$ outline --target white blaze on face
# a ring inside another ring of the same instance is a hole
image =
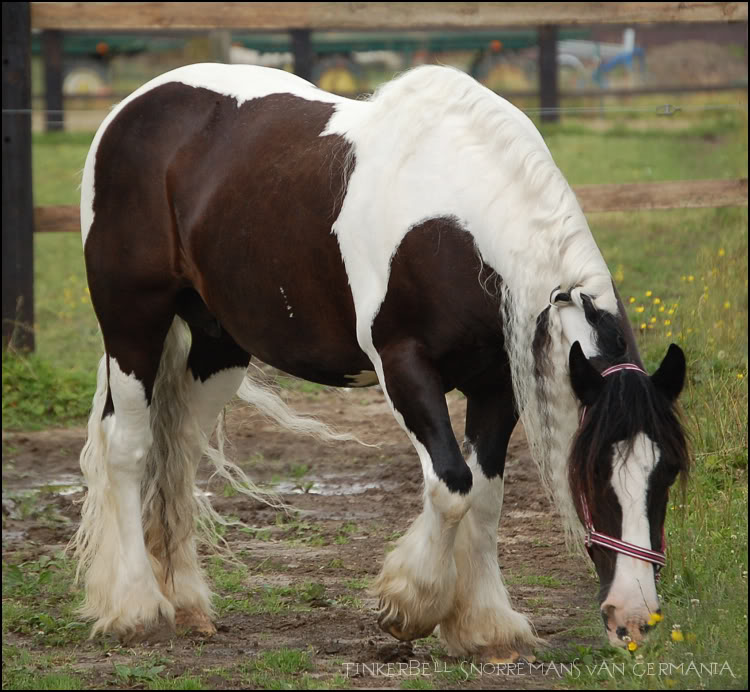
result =
[[[652,549],[646,501],[649,479],[659,460],[659,450],[646,435],[642,433],[635,438],[631,454],[625,459],[626,450],[624,442],[615,446],[611,483],[622,510],[622,540],[647,549]],[[621,644],[613,639],[617,627],[626,627],[631,637],[637,634],[638,625],[645,623],[651,614],[659,608],[652,563],[623,555],[617,554],[614,578],[602,610],[610,613],[609,632],[611,642]]]

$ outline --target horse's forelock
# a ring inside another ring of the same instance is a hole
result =
[[[625,446],[620,450],[626,460],[630,457],[638,433],[645,433],[661,452],[661,458],[671,465],[675,464],[684,481],[688,473],[690,464],[687,439],[680,419],[679,411],[659,393],[648,377],[637,373],[625,371],[607,378],[599,400],[587,410],[572,443],[568,469],[568,478],[572,495],[580,514],[582,497],[586,497],[590,511],[596,512],[597,495],[596,472],[599,465],[612,458],[612,446],[619,441]]]

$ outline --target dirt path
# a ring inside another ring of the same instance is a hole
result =
[[[183,639],[144,647],[152,657],[157,650],[170,675],[193,674],[208,688],[253,688],[270,684],[247,665],[281,648],[306,650],[304,684],[389,688],[418,685],[439,687],[496,688],[543,688],[558,685],[557,670],[475,671],[466,682],[466,664],[446,658],[436,636],[403,645],[377,629],[374,600],[365,589],[378,572],[385,552],[420,510],[421,470],[414,451],[376,389],[289,395],[296,410],[310,413],[380,448],[371,448],[352,443],[325,444],[283,432],[245,409],[235,408],[226,416],[230,453],[256,481],[274,485],[298,511],[286,519],[269,507],[233,494],[216,482],[206,485],[220,513],[238,517],[250,528],[229,530],[225,536],[247,570],[213,565],[210,569],[219,598],[218,634],[206,643]],[[560,647],[602,644],[595,604],[596,583],[585,559],[566,555],[560,524],[543,495],[521,430],[517,429],[510,443],[505,499],[498,543],[500,563],[515,607],[530,616],[540,636],[548,640],[553,650],[541,659],[555,661]],[[58,553],[72,535],[83,494],[77,460],[86,433],[83,429],[3,434],[3,534],[4,566]],[[133,652],[109,642],[79,642],[56,649],[94,688],[139,687],[137,678],[125,686],[113,673],[113,661],[133,661]],[[50,653],[45,639],[11,631],[5,642],[32,651]],[[448,400],[457,432],[463,429],[466,402],[452,393]],[[416,667],[422,664],[420,682],[415,682]]]

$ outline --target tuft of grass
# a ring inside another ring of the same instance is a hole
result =
[[[88,372],[78,372],[60,368],[38,355],[27,355],[9,350],[2,353],[3,387],[2,412],[4,429],[36,430],[59,425],[80,425],[87,419],[96,384],[95,368]]]
[[[434,684],[429,679],[422,677],[415,677],[413,678],[409,678],[402,681],[399,686],[400,689],[409,690],[430,690],[435,689]]]
[[[551,588],[558,588],[562,587],[562,582],[556,577],[548,575],[515,575],[507,572],[503,575],[507,583],[519,586],[535,586]]]
[[[32,654],[28,651],[19,647],[3,645],[2,651],[3,669],[3,689],[34,690],[76,690],[84,688],[84,682],[81,676],[69,670],[48,670],[57,663],[51,656],[37,653]]]
[[[199,676],[186,675],[182,675],[174,678],[162,678],[158,677],[148,682],[146,688],[150,690],[201,690],[206,689]]]
[[[32,561],[20,562],[3,561],[2,569],[3,575],[3,634],[10,632],[30,637],[38,644],[53,647],[69,645],[84,640],[88,634],[89,626],[77,618],[76,610],[83,597],[73,586],[75,567],[73,560],[60,554],[54,557],[44,556]]]
[[[255,660],[244,666],[244,677],[251,683],[261,689],[327,689],[326,683],[313,678],[307,673],[313,669],[310,652],[294,649],[278,649],[280,650],[266,652],[258,656]]]

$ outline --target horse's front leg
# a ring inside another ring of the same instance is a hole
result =
[[[466,444],[474,482],[470,496],[471,507],[460,523],[455,541],[454,556],[458,572],[455,597],[451,611],[440,623],[440,632],[449,652],[454,655],[476,655],[485,660],[514,660],[520,653],[527,652],[537,641],[526,617],[513,610],[499,569],[497,550],[497,531],[503,500],[503,476],[507,446],[517,419],[509,377],[485,376],[477,387],[467,391]]]
[[[382,383],[396,418],[408,434],[419,455],[425,483],[423,511],[387,558],[373,588],[380,601],[379,625],[398,639],[410,640],[427,636],[452,610],[456,587],[456,566],[453,555],[455,538],[460,523],[468,508],[468,496],[472,483],[472,473],[464,460],[452,430],[441,378],[419,343],[410,340],[391,345],[381,350],[380,354],[384,375]]]

